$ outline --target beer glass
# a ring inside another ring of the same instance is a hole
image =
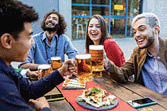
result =
[[[60,57],[51,57],[51,66],[53,70],[55,70],[61,67],[62,66],[61,59]]]
[[[51,72],[51,66],[48,64],[41,64],[43,65],[39,65],[38,68],[38,80],[50,74]]]
[[[80,79],[81,80],[86,81],[84,82],[91,80],[92,72],[92,68],[91,55],[89,54],[79,54],[81,55],[76,55],[77,70],[78,76]]]
[[[95,72],[100,72],[104,71],[104,46],[102,45],[90,45],[89,48],[89,52],[91,55],[92,66],[92,70],[93,74]]]

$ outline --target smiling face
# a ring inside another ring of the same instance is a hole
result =
[[[59,22],[59,17],[55,14],[51,14],[46,18],[45,22],[45,26],[46,30],[56,30],[57,28],[57,26]]]
[[[99,22],[96,18],[92,18],[89,23],[88,26],[88,35],[90,38],[94,43],[94,44],[99,45],[100,41],[100,40],[102,37],[101,26]]]
[[[32,24],[28,22],[25,22],[24,25],[24,30],[22,31],[18,34],[18,38],[17,40],[13,39],[12,45],[12,49],[11,56],[12,54],[14,58],[13,60],[15,61],[22,62],[26,60],[29,53],[30,47],[31,49],[32,44],[34,44],[34,42],[32,38]]]
[[[151,46],[155,39],[154,34],[154,28],[151,28],[147,23],[145,18],[142,18],[138,20],[133,24],[133,30],[134,38],[136,41],[140,49],[141,48],[147,48]]]

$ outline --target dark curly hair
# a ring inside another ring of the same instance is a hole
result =
[[[38,15],[33,8],[33,7],[27,5],[17,0],[0,0],[0,28],[1,26],[0,33],[0,38],[4,33],[8,33],[12,35],[14,35],[12,36],[16,39],[18,39],[18,34],[22,31],[24,30],[24,22],[32,22],[37,20],[38,19]]]
[[[41,24],[41,28],[45,31],[46,31],[45,28],[45,22],[48,16],[52,14],[56,14],[59,18],[59,25],[60,27],[57,31],[58,36],[59,35],[64,34],[66,30],[66,26],[67,26],[63,16],[59,13],[54,10],[50,11],[52,12],[48,12],[45,16],[44,14],[43,20]]]
[[[101,15],[94,15],[89,19],[87,27],[86,39],[86,43],[85,45],[86,49],[86,52],[89,53],[89,45],[94,45],[93,41],[91,40],[88,34],[88,30],[89,24],[91,19],[94,18],[98,20],[100,24],[102,35],[99,45],[103,45],[104,40],[108,38],[109,38],[108,33],[107,25],[104,19]]]

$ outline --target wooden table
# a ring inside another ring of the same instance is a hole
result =
[[[75,110],[69,102],[68,103],[66,99],[63,100],[51,102],[49,102],[49,104],[53,111],[75,111]],[[46,94],[46,95],[59,94],[61,93],[58,88],[54,88],[53,90]]]
[[[96,78],[94,81],[107,90],[113,94],[118,97],[122,100],[126,102],[126,101],[134,99],[146,97],[150,97],[157,102],[158,102],[158,104],[150,106],[147,106],[150,108],[154,110],[155,111],[167,111],[167,96],[164,96],[143,86],[139,84],[134,83],[130,83],[130,82],[125,84],[121,84],[114,81],[115,80],[110,79],[110,77],[106,76],[104,78],[104,76],[101,78]],[[138,110],[140,111],[140,110],[144,108],[139,108]],[[145,108],[147,108],[146,106]]]
[[[146,88],[139,84],[134,83],[130,83],[122,84],[116,82],[109,77],[108,76],[104,76],[101,78],[95,78],[95,80],[94,81],[101,86],[113,94],[118,97],[122,100],[126,102],[126,101],[134,99],[146,97],[150,97],[157,102],[158,102],[158,104],[150,106],[147,106],[150,108],[154,110],[155,111],[167,111],[167,97],[159,94],[147,88]],[[63,101],[59,101],[51,102],[49,103],[53,111],[55,111],[55,108],[58,111],[75,111],[75,110],[70,103],[69,103],[65,100],[61,100]],[[54,90],[49,93],[60,93],[58,89],[55,88]],[[144,108],[140,108],[138,109],[139,111]],[[147,108],[146,106],[145,108]]]

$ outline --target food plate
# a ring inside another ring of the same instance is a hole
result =
[[[79,97],[77,97],[76,102],[81,106],[88,109],[93,110],[106,110],[111,109],[117,106],[118,104],[118,100],[115,99],[114,102],[114,104],[108,106],[102,107],[95,107],[91,105],[87,104],[84,103],[86,102],[81,102],[77,99],[79,99]]]
[[[86,82],[81,81],[78,79],[71,79],[67,78],[67,80],[66,78],[63,84],[62,89],[85,89],[86,87]]]

